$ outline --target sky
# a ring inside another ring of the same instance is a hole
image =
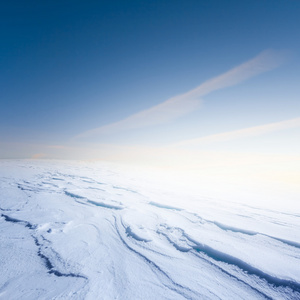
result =
[[[295,0],[195,1],[134,1],[30,1],[1,1],[0,10],[0,158],[40,158],[102,160],[161,166],[216,176],[232,173],[237,178],[264,178],[297,184],[300,173],[300,41],[299,37],[300,19],[300,2]]]

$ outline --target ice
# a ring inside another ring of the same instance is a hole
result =
[[[300,299],[300,212],[295,209],[280,210],[253,202],[230,200],[228,194],[223,197],[202,195],[193,193],[189,190],[177,189],[176,184],[171,188],[126,171],[114,165],[106,163],[89,163],[60,161],[1,160],[0,165],[0,267],[0,299]]]

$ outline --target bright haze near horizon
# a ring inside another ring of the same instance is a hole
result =
[[[157,167],[188,174],[188,178],[212,178],[212,182],[240,182],[281,186],[286,189],[299,191],[300,165],[300,100],[300,79],[299,1],[278,1],[56,1],[46,2],[22,1],[2,2],[1,7],[1,23],[0,158],[37,158],[114,161],[132,165]]]

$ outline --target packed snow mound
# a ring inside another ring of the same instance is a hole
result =
[[[172,191],[148,184],[103,164],[61,162],[23,161],[0,161],[0,299],[187,299],[300,299],[300,245],[299,214],[263,208],[249,204],[225,201],[221,199],[195,196],[180,192]]]

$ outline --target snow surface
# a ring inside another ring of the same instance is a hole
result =
[[[265,208],[249,203],[191,195],[186,191],[167,190],[157,185],[148,184],[137,176],[129,176],[106,164],[40,161],[2,160],[0,166],[0,299],[289,299],[300,299],[300,214],[289,207],[288,211],[277,210],[271,207]]]

